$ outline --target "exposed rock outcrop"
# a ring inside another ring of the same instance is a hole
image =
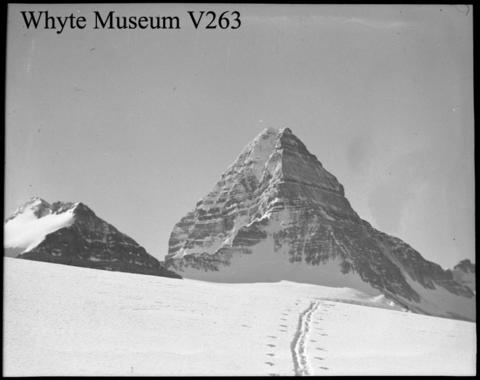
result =
[[[474,293],[476,290],[476,280],[475,282],[476,273],[475,272],[476,268],[475,264],[470,261],[468,258],[459,262],[453,269],[452,273],[455,280],[460,283],[469,287]]]

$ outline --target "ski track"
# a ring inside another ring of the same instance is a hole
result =
[[[298,327],[291,344],[291,349],[295,376],[301,376],[310,375],[310,371],[306,348],[308,334],[310,330],[310,325],[312,316],[320,304],[320,301],[313,301],[307,309],[299,315]]]

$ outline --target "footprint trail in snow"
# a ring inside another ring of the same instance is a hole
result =
[[[300,314],[299,318],[298,327],[291,345],[291,349],[295,376],[307,375],[311,375],[307,353],[307,346],[308,336],[311,326],[312,316],[320,304],[318,301],[313,301],[305,311]]]

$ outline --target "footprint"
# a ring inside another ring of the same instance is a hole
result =
[[[272,366],[274,366],[274,363],[270,362],[265,362],[265,364]]]
[[[279,325],[279,326],[284,328],[288,328],[288,326],[286,325]]]
[[[328,334],[324,333],[319,335],[323,336],[328,336]]]
[[[267,355],[272,357],[276,355],[273,353],[267,353]]]
[[[311,339],[310,342],[316,343],[318,341]]]
[[[330,369],[327,367],[320,367],[320,369],[326,370]]]
[[[272,347],[272,348],[277,346],[273,344],[267,344],[268,347]]]
[[[246,328],[250,328],[251,327],[245,324],[242,324],[241,326]]]
[[[326,349],[318,347],[317,349],[316,347],[317,350],[322,351],[326,351]]]
[[[267,336],[268,338],[277,339],[277,337],[272,335]]]
[[[320,357],[315,357],[315,359],[320,360],[324,360],[324,358]]]

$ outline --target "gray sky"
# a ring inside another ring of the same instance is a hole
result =
[[[106,5],[10,5],[7,36],[6,168],[5,210],[8,214],[34,194],[50,201],[83,201],[101,217],[142,244],[152,254],[161,259],[167,252],[169,234],[174,224],[208,192],[244,146],[266,127],[289,127],[345,187],[346,195],[355,210],[376,228],[404,239],[426,258],[450,267],[465,257],[474,260],[473,65],[472,11],[465,6],[230,5]],[[118,15],[179,15],[181,30],[92,30],[92,10],[116,10]],[[90,22],[85,30],[66,30],[59,35],[50,30],[26,30],[20,10],[49,10],[51,15],[84,15]],[[194,30],[185,11],[195,9],[239,10],[243,24],[239,30]]]

